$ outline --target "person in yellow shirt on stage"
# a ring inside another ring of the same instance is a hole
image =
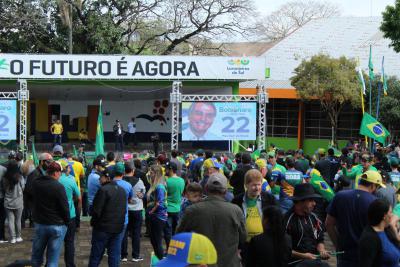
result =
[[[58,144],[59,145],[61,145],[62,141],[63,126],[62,125],[60,121],[61,120],[57,120],[51,125],[50,130],[50,131],[53,136],[54,144],[54,146]]]

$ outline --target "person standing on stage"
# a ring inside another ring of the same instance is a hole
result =
[[[53,140],[54,146],[58,144],[59,145],[61,145],[62,141],[63,126],[62,125],[60,121],[61,120],[56,120],[55,123],[54,122],[50,128],[50,131],[53,136]]]
[[[135,118],[133,117],[130,122],[129,122],[127,126],[128,130],[128,137],[126,141],[126,145],[128,145],[131,141],[135,147],[137,145],[136,138],[136,127]]]
[[[113,131],[115,139],[115,150],[118,151],[122,152],[123,150],[123,127],[118,119],[117,119],[115,124],[113,127]]]

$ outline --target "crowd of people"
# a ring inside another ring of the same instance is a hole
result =
[[[301,150],[284,150],[271,145],[267,151],[243,152],[232,156],[199,149],[193,154],[184,154],[178,151],[162,152],[156,156],[137,156],[125,161],[118,153],[109,152],[105,155],[99,155],[90,163],[82,149],[78,155],[64,153],[63,146],[55,145],[51,153],[40,153],[38,167],[30,160],[23,162],[21,153],[10,152],[9,159],[0,169],[0,243],[8,242],[13,243],[22,242],[21,229],[29,221],[29,227],[34,227],[31,261],[32,266],[58,266],[61,248],[64,243],[64,260],[66,266],[75,266],[75,235],[79,230],[81,216],[89,216],[92,229],[90,257],[88,267],[98,266],[106,254],[109,266],[120,266],[121,262],[139,262],[143,260],[141,252],[142,228],[146,229],[144,236],[149,237],[154,251],[152,261],[155,266],[217,266],[224,267],[247,266],[329,266],[327,259],[337,257],[337,266],[398,266],[400,258],[400,239],[399,228],[400,206],[397,202],[400,183],[399,161],[400,145],[394,143],[387,147],[375,146],[373,154],[364,148],[351,144],[339,151],[332,148],[318,150],[312,155],[307,155]],[[335,248],[329,251],[325,245],[328,235]],[[8,217],[8,241],[5,234],[5,221]]]

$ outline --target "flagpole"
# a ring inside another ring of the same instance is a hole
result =
[[[364,116],[365,111],[364,98],[363,90],[360,90],[361,98],[362,113]],[[368,145],[368,140],[367,136],[363,136],[365,137],[365,141],[367,147]]]
[[[376,118],[378,121],[379,117],[379,112],[380,102],[380,98],[382,85],[379,81],[378,86],[378,94],[377,99],[376,114]]]

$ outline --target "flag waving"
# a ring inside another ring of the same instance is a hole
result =
[[[357,67],[356,69],[358,76],[359,81],[362,89],[363,94],[366,95],[366,87],[364,78],[363,73],[360,67]]]
[[[363,116],[363,117],[360,129],[360,134],[366,136],[367,136],[380,142],[381,143],[385,144],[386,139],[390,134],[388,130],[379,122],[373,117],[369,114],[365,112]]]
[[[100,100],[99,110],[97,122],[96,137],[95,152],[96,156],[101,154],[104,155],[104,133],[103,129],[102,112],[102,100]]]
[[[372,47],[370,44],[369,64],[368,62],[369,73],[369,77],[371,80],[372,82],[374,79],[374,67],[372,61]]]
[[[383,55],[382,60],[381,81],[384,92],[384,96],[387,96],[387,88],[388,90],[386,78],[384,70],[384,57]]]

